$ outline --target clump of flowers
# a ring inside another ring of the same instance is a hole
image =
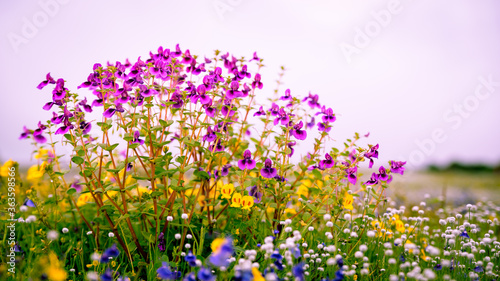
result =
[[[40,224],[40,229],[26,227],[30,234],[43,240],[41,245],[25,244],[21,247],[32,253],[43,254],[50,249],[64,255],[69,278],[84,276],[90,280],[126,280],[159,278],[163,280],[356,280],[362,277],[396,280],[400,278],[432,278],[473,273],[473,278],[498,276],[498,246],[490,233],[473,244],[468,233],[484,233],[486,225],[471,222],[485,216],[470,217],[459,226],[455,222],[446,229],[431,229],[421,212],[405,214],[405,208],[395,209],[385,192],[395,173],[403,175],[405,162],[392,161],[373,172],[370,178],[362,179],[361,166],[366,160],[371,170],[378,156],[379,144],[361,148],[357,143],[362,137],[357,134],[340,149],[330,145],[337,119],[332,108],[320,103],[318,95],[294,93],[278,86],[272,92],[260,72],[264,62],[255,53],[249,61],[216,51],[213,57],[202,59],[177,45],[174,50],[159,48],[145,59],[94,65],[87,79],[75,91],[66,87],[66,80],[49,75],[37,86],[47,94],[48,100],[43,109],[51,112],[52,119],[38,122],[36,129],[24,128],[20,138],[34,140],[39,163],[28,170],[25,214],[19,214],[18,221]],[[64,157],[57,153],[60,141],[72,148],[71,155]],[[299,150],[300,144],[312,139],[312,146]],[[495,217],[488,225],[499,225]],[[444,233],[431,242],[432,235]],[[52,270],[53,274],[63,275],[62,271]],[[457,239],[463,239],[459,249]]]

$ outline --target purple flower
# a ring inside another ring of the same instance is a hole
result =
[[[217,111],[216,108],[212,107],[212,102],[210,99],[210,102],[206,104],[203,105],[203,106],[205,109],[205,114],[210,117],[214,118]]]
[[[276,103],[272,103],[271,107],[268,111],[270,112],[272,116],[278,116],[279,114],[280,108]]]
[[[202,84],[197,87],[197,91],[199,95],[200,101],[201,104],[205,105],[210,104],[212,103],[212,99],[206,94],[206,87]]]
[[[43,81],[36,87],[41,90],[42,89],[50,83],[51,84],[55,84],[56,82],[51,76],[49,72],[46,76],[46,80]]]
[[[272,167],[273,162],[272,161],[271,159],[267,158],[264,163],[264,168],[261,169],[261,175],[265,178],[274,178],[274,175],[275,177],[277,173],[277,169]]]
[[[116,110],[115,108],[111,107],[109,108],[108,109],[104,111],[103,116],[107,118],[110,118],[115,114]]]
[[[329,153],[325,154],[325,160],[321,160],[319,163],[319,168],[322,170],[329,168],[332,168],[335,164],[334,160],[333,159]]]
[[[182,95],[176,90],[172,95],[172,96],[169,101],[172,102],[174,102],[174,104],[172,104],[172,108],[177,108],[177,109],[182,107],[184,103],[184,101],[182,99]]]
[[[245,78],[250,78],[251,76],[251,75],[247,70],[247,65],[243,65],[241,71],[237,73],[238,80],[241,80]]]
[[[251,159],[251,154],[250,150],[246,150],[243,155],[243,159],[239,160],[238,163],[238,167],[242,170],[248,169],[249,170],[255,168],[256,162],[255,164],[255,160]]]
[[[369,151],[364,154],[364,156],[370,160],[369,167],[371,169],[374,163],[374,162],[372,158],[377,158],[378,160],[378,150],[379,146],[378,144],[374,146],[371,146]]]
[[[89,113],[93,112],[92,111],[92,110],[91,106],[87,104],[87,101],[86,96],[85,98],[78,103],[78,104],[82,106],[84,110],[85,111]]]
[[[145,97],[149,97],[154,95],[158,95],[158,92],[154,89],[146,87],[148,86],[142,85],[137,86],[139,87],[141,96]]]
[[[378,179],[382,181],[387,181],[385,182],[390,183],[392,180],[392,176],[388,175],[385,168],[382,165],[379,169]]]
[[[89,133],[91,129],[91,123],[89,122],[81,121],[80,124],[80,129],[82,130],[82,134],[84,134],[84,135]]]
[[[290,149],[291,151],[289,155],[288,155],[289,157],[293,156],[294,152],[293,146],[297,145],[296,144],[296,143],[294,140],[293,142],[289,142],[287,145]]]
[[[207,134],[203,137],[203,141],[214,142],[217,137],[217,136],[213,130],[212,130],[210,126],[208,126],[207,130]]]
[[[306,123],[306,127],[309,129],[312,129],[310,128],[314,127],[315,123],[315,119],[313,116],[311,120],[309,123]]]
[[[260,193],[257,185],[253,185],[255,186],[248,187],[247,189],[249,193],[249,195],[254,197],[254,203],[257,204],[261,202],[262,200],[263,193],[261,191]]]
[[[209,263],[214,266],[219,267],[230,265],[228,260],[231,256],[233,254],[233,250],[232,239],[228,238],[227,237],[224,241],[208,258]]]
[[[275,119],[273,123],[276,125],[279,123],[280,123],[285,126],[288,125],[290,118],[289,120],[289,115],[285,112],[283,108],[281,108],[279,112],[277,117]]]
[[[45,131],[46,127],[47,126],[43,125],[39,120],[38,124],[38,128],[32,132],[33,136],[33,137],[36,142],[42,144],[46,142],[47,141],[45,137],[42,134],[44,129]]]
[[[255,113],[254,114],[253,116],[259,116],[266,115],[265,110],[264,112],[263,106],[260,106],[259,110]]]
[[[26,126],[23,126],[23,134],[22,132],[19,138],[20,139],[25,139],[33,133],[28,129],[27,130]]]
[[[224,117],[230,117],[234,115],[235,111],[232,109],[236,109],[236,107],[232,106],[231,106],[230,102],[227,102],[227,100],[223,106],[222,105],[221,112]]]
[[[261,75],[258,73],[256,73],[254,79],[254,80],[251,85],[252,85],[253,90],[254,89],[256,88],[261,89],[263,88],[263,83],[261,81]]]
[[[293,267],[292,271],[293,275],[295,278],[295,280],[303,281],[305,280],[305,276],[304,263],[299,263]]]
[[[285,95],[280,97],[280,100],[289,101],[291,101],[293,99],[290,92],[290,89],[288,89],[285,91]]]
[[[176,47],[176,51],[174,52],[170,52],[170,55],[174,58],[176,58],[182,55],[182,52],[179,46],[179,44],[177,44]]]
[[[256,52],[253,53],[253,58],[250,60],[248,61],[254,61],[252,60],[260,61],[260,58],[258,57]]]
[[[376,173],[372,173],[371,178],[367,181],[364,183],[367,185],[374,185],[378,184],[379,180],[378,182],[378,177]]]
[[[319,96],[317,95],[312,95],[310,92],[309,95],[302,100],[303,102],[307,100],[308,100],[308,104],[312,109],[316,108],[320,108],[321,107],[319,103],[318,102]]]
[[[357,171],[357,167],[354,167],[346,169],[346,175],[348,179],[348,180],[351,184],[355,185],[357,181],[357,177],[356,175]]]
[[[329,108],[325,111],[324,115],[325,114],[322,118],[323,122],[328,123],[333,123],[336,119],[335,115],[333,114],[333,110],[330,108]]]
[[[65,97],[67,89],[64,86],[64,80],[60,78],[60,79],[57,80],[56,85],[53,91],[52,92],[54,101],[61,100]]]
[[[220,138],[218,141],[217,139],[217,143],[215,143],[211,145],[210,144],[209,150],[212,152],[217,151],[219,152],[224,150],[224,146],[222,146]]]
[[[237,81],[232,81],[230,85],[230,90],[229,88],[226,92],[226,97],[230,99],[233,99],[241,96],[241,92],[239,90],[238,92],[239,84]]]
[[[390,161],[391,167],[391,172],[394,173],[398,173],[402,175],[404,174],[405,168],[403,167],[406,163],[407,162],[397,161]]]
[[[293,136],[299,140],[305,140],[307,137],[307,133],[306,131],[301,129],[303,127],[303,123],[301,120],[298,124],[294,125],[292,129],[290,131],[291,135]]]
[[[140,143],[138,144],[142,145],[144,144],[144,140],[140,139],[140,133],[137,129],[134,133],[133,140],[132,139],[131,143]]]
[[[318,122],[318,130],[321,131],[325,132],[327,133],[331,131],[331,126],[329,126],[329,123]]]
[[[223,176],[227,176],[229,174],[229,170],[232,166],[231,164],[227,164],[223,166],[220,173],[222,177]]]

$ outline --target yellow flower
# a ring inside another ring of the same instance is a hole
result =
[[[46,164],[45,160],[40,166],[36,165],[31,166],[28,170],[27,175],[27,180],[34,181],[39,179],[44,175]]]
[[[243,196],[242,201],[242,205],[243,205],[242,209],[244,209],[249,210],[254,204],[254,198],[251,196],[245,195],[247,196]]]
[[[402,233],[406,232],[405,231],[404,223],[402,221],[398,219],[398,221],[397,219],[395,223],[396,229],[396,230]]]
[[[137,189],[137,192],[139,196],[142,196],[144,192],[145,193],[151,194],[152,190],[149,189],[149,188],[141,186],[140,185]]]
[[[37,151],[39,152],[33,157],[36,159],[41,159],[48,154],[48,150],[43,148],[41,148]]]
[[[221,193],[223,198],[230,199],[231,199],[231,195],[234,191],[234,185],[232,184],[225,184],[221,189]],[[240,196],[241,198],[241,195]]]
[[[354,203],[353,196],[351,194],[345,193],[343,200],[343,206],[344,208],[349,210],[353,210],[353,201]]]
[[[91,194],[92,193],[83,193],[85,194],[81,194],[78,199],[76,204],[77,204],[78,208],[79,207],[88,203],[94,202],[94,200]]]
[[[218,253],[223,245],[228,241],[224,238],[216,238],[216,240],[215,238],[211,244],[211,248],[213,253]]]
[[[252,269],[253,281],[265,281],[265,279],[260,272],[257,267],[252,267]]]
[[[234,193],[232,198],[231,201],[232,202],[231,207],[235,207],[240,208],[241,206],[242,197],[240,193]]]
[[[65,270],[61,268],[61,263],[58,259],[55,253],[51,252],[49,255],[49,266],[46,271],[47,276],[49,280],[56,281],[63,281],[67,279],[67,274]]]
[[[15,162],[10,159],[4,163],[0,169],[0,175],[3,177],[7,177],[9,176],[10,168],[13,167]]]

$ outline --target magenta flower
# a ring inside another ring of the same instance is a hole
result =
[[[49,84],[55,84],[56,82],[51,76],[49,72],[46,76],[46,80],[43,81],[36,87],[41,90],[42,89]]]
[[[397,161],[390,161],[391,167],[391,172],[394,173],[398,173],[402,175],[404,174],[405,168],[403,167],[406,163],[407,162]]]
[[[321,107],[319,103],[318,102],[319,96],[317,95],[312,95],[310,92],[309,95],[302,100],[303,102],[307,100],[308,100],[308,104],[312,109],[316,108],[320,108]]]
[[[369,151],[364,154],[364,156],[370,160],[369,167],[371,169],[374,163],[374,162],[372,158],[377,158],[378,160],[378,150],[379,146],[378,144],[374,146],[371,146]]]
[[[93,112],[92,111],[92,110],[91,106],[87,104],[87,100],[86,97],[78,103],[79,105],[83,107],[84,111],[88,112],[89,113]]]
[[[280,100],[287,101],[291,101],[293,99],[290,92],[290,89],[288,89],[285,91],[285,95],[280,97]]]
[[[203,105],[203,106],[205,109],[205,114],[210,117],[214,118],[217,111],[216,108],[212,107],[212,101],[211,101],[208,103]]]
[[[296,144],[296,143],[294,140],[293,142],[289,142],[287,145],[290,149],[291,151],[289,155],[288,155],[289,157],[293,156],[294,152],[293,146],[297,145]]]
[[[272,116],[278,116],[280,111],[280,107],[275,103],[272,103],[270,110],[269,108],[269,112],[270,112]]]
[[[257,55],[257,52],[255,52],[253,53],[253,57],[250,61],[256,60],[254,61],[260,61],[260,59]]]
[[[283,108],[281,108],[279,112],[277,117],[276,117],[273,122],[275,126],[276,125],[281,122],[281,125],[287,126],[289,122],[289,115],[285,112]]]
[[[354,167],[346,169],[346,175],[348,179],[348,180],[351,184],[355,185],[357,181],[357,174],[356,176],[357,171],[357,167]]]
[[[203,137],[203,141],[214,142],[217,137],[217,136],[213,130],[212,130],[210,126],[208,126],[207,130],[207,134]]]
[[[133,141],[132,139],[131,143],[140,143],[138,144],[142,145],[144,144],[144,140],[140,139],[140,133],[137,129],[134,133],[133,137]]]
[[[388,175],[385,168],[382,166],[380,166],[379,170],[378,179],[382,181],[387,181],[385,182],[390,183],[392,180],[392,176]]]
[[[220,172],[220,175],[223,176],[227,176],[229,174],[229,170],[232,166],[231,164],[227,164],[223,166]]]
[[[319,163],[319,168],[322,170],[329,168],[332,168],[335,164],[335,162],[329,153],[325,154],[325,160],[321,160]]]
[[[331,131],[331,125],[330,127],[329,123],[318,122],[318,129],[319,131],[323,131],[327,133]]]
[[[271,159],[267,158],[264,163],[264,168],[261,169],[261,175],[265,178],[275,178],[273,177],[277,175],[277,169],[272,167],[273,162],[272,161]]]
[[[258,73],[256,73],[254,79],[254,80],[251,85],[252,85],[253,90],[254,89],[256,88],[261,89],[263,88],[263,83],[261,81],[261,75]]]
[[[82,135],[83,133],[84,135],[89,133],[91,129],[91,127],[92,127],[90,122],[81,121],[79,126],[82,131]]]
[[[302,130],[303,124],[303,123],[301,120],[298,124],[294,125],[292,129],[290,131],[291,135],[298,139],[299,140],[305,140],[307,137],[307,132],[304,130]]]
[[[309,121],[311,122],[306,123],[306,127],[309,129],[313,128],[315,124],[315,119],[313,116],[311,120]]]
[[[212,102],[212,100],[206,93],[206,87],[202,84],[197,87],[197,91],[199,95],[200,101],[200,103],[204,105],[213,103]]]
[[[246,150],[243,155],[243,159],[239,160],[238,162],[238,166],[241,170],[245,170],[246,169],[250,170],[254,168],[256,164],[254,160],[252,159],[251,158],[251,154],[250,150]]]
[[[239,90],[238,92],[239,84],[237,81],[232,81],[230,85],[230,90],[229,88],[226,92],[226,97],[230,99],[232,99],[240,97],[241,93]]]
[[[374,185],[378,184],[379,180],[378,182],[378,175],[376,173],[372,173],[371,178],[367,181],[364,183],[367,185]]]
[[[260,193],[257,185],[253,185],[255,186],[248,187],[247,190],[248,191],[250,196],[254,197],[254,203],[257,204],[261,202],[262,200],[263,193],[261,191]]]
[[[264,112],[263,106],[260,106],[259,110],[255,113],[254,114],[253,116],[259,116],[266,115],[265,110]]]
[[[324,116],[322,116],[322,118],[323,122],[328,123],[333,123],[336,119],[335,115],[333,114],[333,110],[330,108],[329,107],[326,111]]]

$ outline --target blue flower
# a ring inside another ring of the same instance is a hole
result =
[[[467,231],[464,230],[459,236],[462,237],[466,238],[470,238],[470,237],[467,232]]]
[[[478,272],[483,272],[484,270],[482,266],[476,266],[474,269],[474,271],[480,273]]]
[[[344,275],[341,269],[340,269],[336,271],[335,275],[335,279],[332,280],[334,281],[340,281],[344,280]]]
[[[304,274],[305,272],[303,268],[304,264],[302,263],[300,263],[293,267],[292,272],[296,280],[304,281],[305,279]]]
[[[231,256],[233,254],[233,250],[232,239],[228,239],[218,240],[219,238],[212,243],[212,248],[213,252],[209,257],[209,262],[213,265],[217,267],[226,266],[229,264],[228,260]]]
[[[215,276],[214,276],[209,268],[202,267],[199,271],[197,275],[198,279],[199,279],[202,281],[211,281],[215,280]]]
[[[185,257],[185,261],[189,263],[188,264],[192,267],[196,266],[196,256],[192,254],[191,250]]]
[[[194,273],[192,272],[188,274],[184,277],[183,281],[196,281],[196,277]]]
[[[434,266],[434,270],[436,271],[440,271],[442,269],[442,265],[440,264],[438,264]]]
[[[180,278],[181,273],[177,271],[172,271],[166,262],[163,262],[162,266],[159,268],[157,270],[158,277],[159,277],[163,280],[174,280],[178,278]]]
[[[120,253],[115,243],[111,247],[105,250],[101,257],[101,263],[107,263],[112,258],[117,258]]]
[[[100,276],[101,280],[104,281],[113,281],[113,275],[112,271],[108,268],[103,275]]]

